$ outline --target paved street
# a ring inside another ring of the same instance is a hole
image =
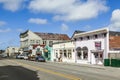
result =
[[[3,60],[0,60],[0,80],[120,80],[120,69],[118,68],[109,67],[97,66],[74,64],[59,63],[47,62],[45,63],[41,62],[37,62],[25,60],[18,60],[7,59]]]

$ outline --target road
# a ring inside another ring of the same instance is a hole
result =
[[[9,59],[2,59],[4,60],[0,60],[0,80],[120,80],[120,69],[118,68],[104,67],[104,68],[87,66],[70,64],[59,63],[47,62],[46,63],[42,62],[38,62],[25,60]]]

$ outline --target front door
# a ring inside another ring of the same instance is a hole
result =
[[[95,58],[95,63],[98,64],[103,64],[103,53],[93,53]]]

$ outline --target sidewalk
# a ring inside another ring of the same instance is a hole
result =
[[[114,67],[101,65],[92,64],[88,64],[76,63],[63,62],[51,62],[50,60],[50,63],[55,63],[59,64],[70,65],[83,67],[94,68],[101,69],[105,69],[109,68],[110,69],[119,69],[120,71],[120,67]]]

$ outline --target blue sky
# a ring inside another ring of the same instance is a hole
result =
[[[19,34],[22,32],[26,31],[28,29],[34,32],[40,32],[59,33],[68,34],[68,35],[70,38],[75,30],[89,31],[97,29],[106,27],[110,27],[111,30],[120,30],[120,0],[0,0],[0,49],[4,49],[9,46],[18,46],[20,45],[19,41],[20,42]]]

